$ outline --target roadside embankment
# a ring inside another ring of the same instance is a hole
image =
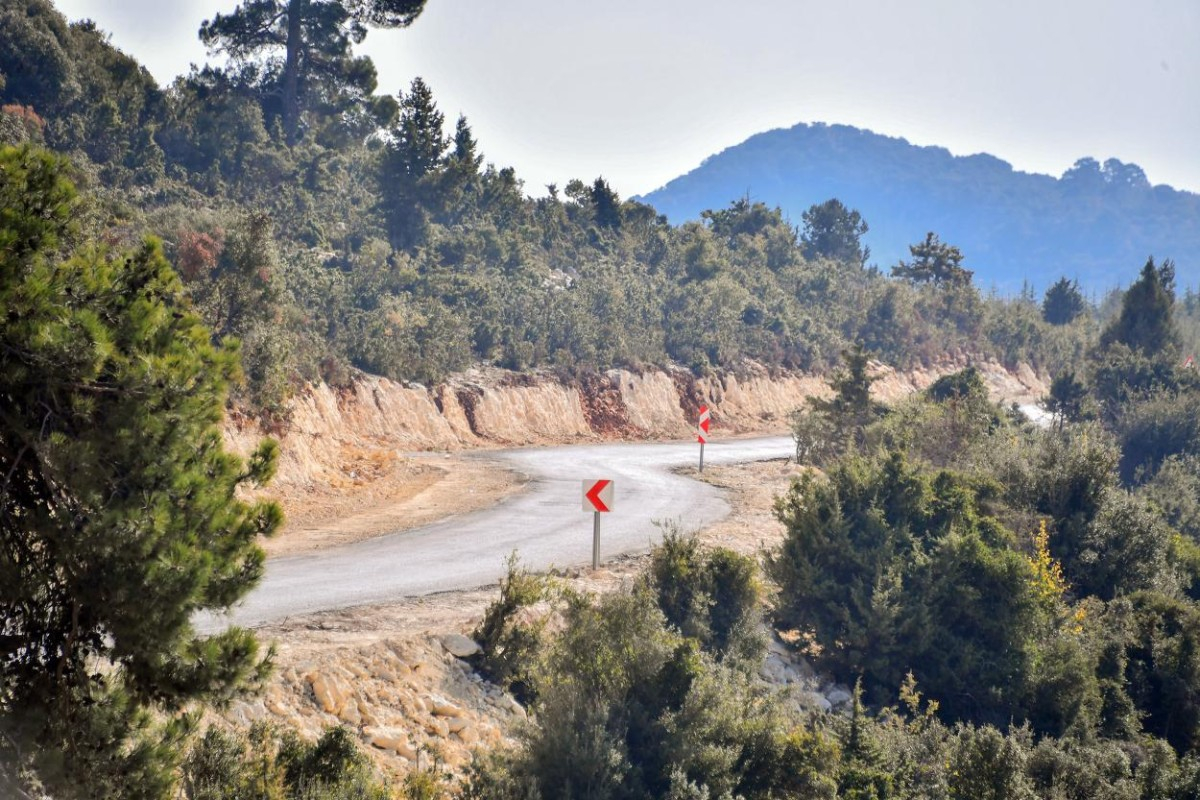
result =
[[[711,408],[715,436],[785,432],[790,414],[809,398],[829,393],[825,377],[795,373],[774,373],[750,363],[742,369],[699,378],[682,369],[614,370],[569,380],[550,373],[514,373],[492,368],[470,370],[433,387],[399,383],[375,376],[359,376],[350,387],[311,386],[291,400],[289,426],[278,435],[282,453],[274,486],[286,494],[324,488],[355,490],[377,480],[403,452],[446,451],[621,439],[642,440],[687,438],[692,432],[700,405]],[[1030,402],[1046,393],[1046,382],[1023,365],[1011,371],[995,361],[975,362],[996,400]],[[879,399],[890,403],[965,365],[949,360],[931,367],[903,372],[877,365],[874,390]],[[226,425],[226,439],[239,451],[246,452],[266,433],[252,420],[234,417]]]
[[[790,414],[810,397],[828,394],[825,378],[793,374],[773,375],[751,366],[740,374],[697,378],[681,370],[615,371],[567,382],[548,374],[520,375],[494,370],[471,371],[433,388],[408,386],[365,375],[346,390],[317,385],[293,400],[291,427],[280,435],[282,469],[270,491],[284,503],[289,525],[268,550],[278,555],[343,543],[478,508],[520,487],[524,479],[468,452],[500,447],[623,439],[674,439],[691,435],[699,405],[710,405],[718,436],[783,432]],[[508,694],[482,680],[461,657],[472,645],[461,640],[477,625],[496,590],[487,588],[289,618],[259,631],[278,646],[277,669],[263,696],[234,702],[223,718],[238,729],[263,720],[293,728],[312,739],[329,725],[348,725],[379,768],[396,777],[420,766],[441,765],[459,775],[477,751],[512,745],[526,713]],[[770,512],[771,502],[804,467],[780,461],[706,469],[705,479],[728,491],[733,514],[699,533],[702,542],[750,554],[778,545],[784,529]],[[774,640],[760,673],[764,682],[791,687],[794,702],[834,709],[851,697],[844,687],[828,685]],[[1045,383],[1027,368],[1010,371],[995,363],[976,363],[995,400],[1029,402],[1045,394]],[[594,571],[572,570],[558,576],[578,591],[605,591],[630,582],[646,567],[647,555],[621,557]],[[951,363],[903,373],[877,366],[875,390],[878,399],[893,403],[963,366]],[[237,446],[248,449],[264,432],[246,420],[232,420],[226,435]]]
[[[715,437],[786,432],[790,414],[809,399],[829,392],[824,376],[772,371],[748,362],[740,370],[698,377],[683,369],[613,370],[568,379],[550,372],[516,373],[493,368],[473,369],[430,388],[362,374],[349,387],[310,386],[291,399],[286,429],[272,433],[281,444],[278,474],[264,495],[280,501],[286,513],[286,526],[266,547],[270,556],[304,552],[414,527],[491,505],[524,485],[524,476],[475,457],[465,457],[466,452],[506,447],[622,440],[671,440],[691,436],[701,404],[711,408]],[[1030,402],[1046,393],[1046,383],[1025,365],[1011,370],[994,361],[975,361],[995,400]],[[963,360],[947,359],[943,364],[902,372],[876,364],[875,395],[884,402],[894,402],[965,366]],[[267,432],[256,421],[234,415],[226,423],[224,436],[233,449],[246,454]]]

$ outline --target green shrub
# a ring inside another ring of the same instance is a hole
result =
[[[695,538],[681,533],[676,525],[667,524],[662,542],[651,551],[651,561],[647,577],[659,607],[669,624],[684,636],[696,639],[702,647],[720,660],[729,657],[735,662],[749,664],[761,656],[763,642],[759,632],[759,608],[762,594],[757,565],[752,559],[725,548],[704,549]]]
[[[473,661],[483,674],[496,683],[510,690],[526,703],[533,698],[534,687],[530,677],[542,653],[547,616],[533,617],[530,611],[535,605],[554,596],[554,586],[544,578],[531,574],[521,567],[515,552],[508,557],[506,575],[500,582],[500,597],[489,605],[480,624],[473,634],[482,651]]]

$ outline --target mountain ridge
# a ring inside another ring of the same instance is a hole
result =
[[[979,284],[1014,293],[1027,280],[1042,289],[1062,274],[1076,279],[1093,292],[1115,286],[1149,256],[1175,259],[1182,286],[1200,277],[1200,195],[1163,184],[1152,185],[1140,167],[1111,157],[1102,163],[1090,157],[1080,159],[1060,177],[1021,171],[989,152],[958,156],[940,145],[915,145],[905,140],[842,124],[801,123],[795,126],[762,132],[706,158],[698,167],[641,197],[676,224],[745,196],[778,207],[797,224],[806,208],[833,197],[861,212],[871,228],[863,240],[872,248],[872,262],[885,270],[908,256],[907,245],[918,241],[929,231],[962,248]]]

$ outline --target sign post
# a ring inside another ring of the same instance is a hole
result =
[[[593,539],[592,570],[598,569],[599,557],[600,515],[611,511],[614,505],[613,499],[614,485],[613,480],[602,479],[598,480],[583,480],[582,485],[583,497],[582,510],[593,512]]]
[[[702,473],[704,468],[704,450],[710,428],[711,415],[706,405],[700,408],[697,434],[697,438],[700,445],[699,468],[699,472]]]

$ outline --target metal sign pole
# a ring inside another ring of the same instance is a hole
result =
[[[599,555],[600,527],[600,521],[601,515],[599,511],[595,511],[594,516],[593,543],[592,568],[594,571],[598,569]]]
[[[704,454],[705,444],[702,440],[700,443],[699,470],[699,472],[702,473],[704,469]]]

